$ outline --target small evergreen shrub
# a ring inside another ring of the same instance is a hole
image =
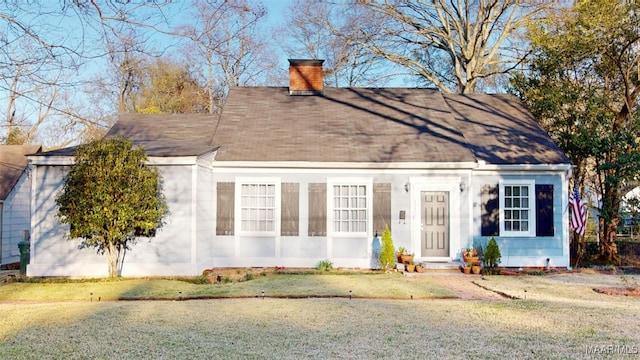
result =
[[[387,223],[385,225],[385,230],[383,231],[382,238],[381,248],[378,260],[382,269],[388,271],[394,268],[395,264],[395,248],[392,239],[390,230]]]
[[[500,250],[495,238],[491,237],[485,249],[484,248],[483,260],[484,266],[489,268],[493,268],[497,267],[501,260],[501,255]]]

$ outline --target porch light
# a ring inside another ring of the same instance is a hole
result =
[[[410,184],[408,181],[404,186],[405,191],[408,193],[410,188]]]
[[[464,192],[465,188],[466,188],[466,184],[464,182],[460,182],[459,187],[460,188],[460,192]]]

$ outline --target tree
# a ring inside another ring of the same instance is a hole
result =
[[[382,269],[386,271],[393,269],[395,262],[395,250],[392,239],[390,230],[387,223],[385,224],[385,228],[382,235],[382,240],[380,252],[379,257],[379,261]]]
[[[525,2],[517,0],[474,0],[388,1],[357,1],[362,11],[360,23],[375,24],[361,27],[356,37],[353,32],[334,27],[329,29],[332,33],[356,44],[370,53],[384,58],[418,75],[425,83],[435,86],[445,92],[466,93],[475,92],[482,82],[487,82],[514,69],[525,55],[518,51],[517,32],[524,26],[526,21],[536,16],[544,8],[551,5],[541,2]]]
[[[62,191],[56,198],[59,220],[64,224],[70,224],[69,239],[81,238],[83,247],[95,248],[99,254],[107,256],[110,277],[121,275],[125,252],[135,243],[136,236],[154,236],[156,229],[161,227],[168,210],[161,186],[161,178],[156,169],[146,164],[146,156],[142,148],[134,148],[131,141],[121,138],[117,139],[100,140],[77,147],[75,161],[65,178]]]
[[[324,80],[327,85],[338,87],[374,86],[379,87],[383,85],[386,80],[394,75],[390,71],[389,65],[383,58],[372,53],[357,43],[354,39],[360,35],[365,26],[367,33],[374,33],[378,24],[364,19],[367,15],[367,9],[354,3],[338,6],[323,0],[296,0],[289,6],[286,23],[276,28],[275,35],[285,52],[292,58],[324,59]],[[333,34],[331,29],[339,29],[340,35]]]
[[[60,147],[94,138],[104,133],[114,118],[115,110],[108,114],[96,110],[98,104],[79,95],[83,86],[96,83],[88,80],[87,75],[101,66],[100,62],[108,55],[119,62],[119,51],[132,52],[131,45],[123,50],[118,46],[114,47],[113,37],[128,36],[139,31],[150,37],[150,33],[167,33],[166,26],[174,14],[168,11],[172,6],[170,1],[99,1],[73,0],[51,1],[35,0],[26,2],[21,0],[5,0],[0,3],[0,103],[3,107],[4,120],[0,114],[0,140],[10,143],[43,143],[48,147]],[[127,95],[130,88],[126,87],[124,81],[128,80],[127,63],[123,60],[121,66],[121,95]],[[88,96],[94,96],[97,91],[93,88],[87,91]],[[150,51],[139,46],[133,50]],[[6,109],[1,101],[7,98]]]
[[[599,209],[600,259],[609,263],[619,263],[616,242],[622,194],[621,190],[636,178],[640,164],[640,119],[638,115],[640,95],[640,3],[633,1],[594,0],[590,1],[576,1],[573,7],[552,12],[544,20],[531,24],[529,35],[535,54],[529,63],[530,71],[515,77],[512,82],[515,91],[532,110],[547,130],[577,166],[574,178],[575,185],[582,185],[593,174],[593,183],[600,199]]]
[[[142,80],[136,98],[136,112],[151,114],[168,113],[208,113],[207,90],[201,86],[192,74],[188,66],[160,58],[145,64],[141,70]]]
[[[258,85],[261,79],[266,79],[276,67],[277,59],[270,47],[264,32],[260,25],[266,20],[267,12],[261,3],[244,0],[193,0],[192,5],[191,23],[180,28],[174,33],[189,40],[187,51],[189,63],[193,65],[208,93],[210,113],[220,113],[230,87],[237,86]]]

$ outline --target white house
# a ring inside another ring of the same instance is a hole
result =
[[[20,254],[18,244],[30,230],[30,201],[31,179],[27,170],[28,160],[27,155],[39,152],[42,148],[37,145],[1,145],[0,150],[0,265],[6,265],[18,262]]]
[[[372,263],[372,240],[389,224],[395,245],[408,248],[419,262],[452,262],[459,259],[462,248],[485,242],[494,235],[500,246],[503,266],[547,266],[569,266],[569,243],[567,183],[572,165],[518,99],[508,95],[456,95],[423,88],[323,88],[321,60],[290,60],[290,87],[232,87],[220,121],[209,115],[123,115],[106,136],[126,136],[145,148],[151,163],[157,165],[164,179],[164,190],[171,213],[168,223],[151,239],[141,239],[126,256],[123,276],[162,275],[196,275],[209,268],[263,266],[313,267],[320,260],[329,259],[338,267],[370,267]],[[64,174],[73,161],[73,148],[31,155],[33,179],[31,257],[28,276],[66,275],[99,276],[108,274],[106,260],[87,249],[78,249],[79,241],[65,239],[68,228],[56,220],[55,196],[62,186]]]

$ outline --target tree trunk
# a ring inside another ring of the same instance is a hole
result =
[[[620,259],[618,255],[616,242],[617,236],[617,228],[619,219],[613,217],[610,222],[606,223],[603,218],[599,218],[601,234],[600,241],[600,260],[607,264],[613,264],[620,265]]]
[[[106,251],[109,268],[109,277],[116,277],[120,276],[121,272],[119,265],[119,261],[120,253],[118,249],[118,246],[110,242],[106,247]]]

